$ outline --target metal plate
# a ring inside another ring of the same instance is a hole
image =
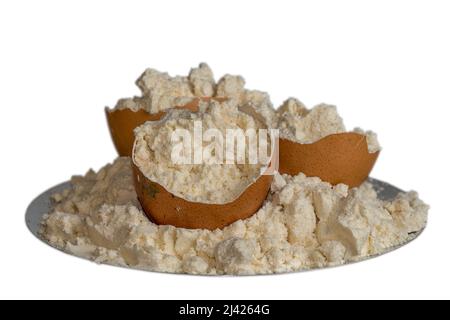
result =
[[[64,182],[46,191],[33,200],[27,209],[25,217],[26,224],[31,233],[44,243],[50,245],[39,236],[39,232],[40,226],[43,216],[51,211],[51,195],[61,192],[66,189],[71,188],[71,182]],[[369,181],[374,187],[380,200],[389,201],[394,199],[399,193],[403,192],[402,190],[387,183],[382,181],[370,178]],[[404,246],[416,239],[421,235],[424,229],[410,234],[406,241],[401,244],[391,247],[380,253],[375,255],[359,257],[355,257],[350,261],[345,264],[349,264],[366,260],[391,252]],[[319,268],[312,269],[299,270],[298,272],[314,270]],[[55,248],[56,249],[70,255],[71,254]]]

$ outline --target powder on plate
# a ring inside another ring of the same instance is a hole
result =
[[[243,221],[238,221],[222,230],[189,230],[166,226],[157,226],[148,220],[139,205],[134,192],[129,158],[120,158],[97,173],[91,171],[84,177],[76,177],[72,179],[73,188],[54,196],[54,209],[43,219],[41,236],[52,245],[75,255],[91,259],[97,262],[130,267],[152,271],[212,275],[231,274],[246,275],[280,273],[342,264],[382,252],[386,249],[403,243],[408,237],[408,233],[418,231],[426,226],[428,206],[423,203],[415,192],[403,193],[391,201],[380,201],[369,182],[350,191],[346,185],[331,186],[317,178],[308,178],[301,174],[295,177],[276,175],[269,197],[263,207],[253,216]]]

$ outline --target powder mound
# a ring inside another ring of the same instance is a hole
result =
[[[315,142],[330,135],[346,132],[346,128],[342,119],[338,113],[335,106],[323,104],[318,105],[311,109],[307,109],[300,101],[294,98],[290,98],[284,102],[282,106],[277,110],[278,122],[278,128],[280,131],[280,137],[295,142],[305,144],[310,144]],[[376,133],[370,131],[366,132],[358,128],[352,131],[366,136],[369,150],[370,153],[375,153],[381,149]]]
[[[193,202],[221,204],[232,202],[237,198],[254,182],[258,179],[267,162],[263,163],[250,164],[249,155],[249,139],[245,137],[246,145],[245,155],[243,152],[243,162],[238,162],[238,155],[235,148],[229,151],[233,154],[233,163],[226,162],[224,150],[226,146],[224,142],[218,139],[206,142],[200,138],[198,142],[204,148],[201,152],[199,162],[195,162],[195,153],[199,149],[193,146],[197,127],[206,135],[209,130],[213,129],[225,139],[230,129],[240,129],[244,138],[247,130],[252,129],[256,133],[263,127],[252,117],[240,111],[235,100],[229,100],[225,102],[212,101],[201,103],[200,112],[193,113],[183,110],[172,110],[162,121],[154,122],[148,122],[135,130],[136,135],[135,150],[133,157],[134,162],[148,179],[159,184],[174,195]],[[172,137],[177,133],[188,133],[189,142],[185,142],[185,137],[179,140]]]
[[[409,233],[422,230],[427,222],[428,206],[421,201],[415,192],[403,193],[391,201],[380,201],[369,182],[358,188],[350,189],[344,185],[331,186],[317,178],[309,178],[301,174],[295,177],[276,175],[268,198],[263,208],[249,219],[237,222],[221,230],[189,230],[166,226],[157,226],[148,220],[138,204],[132,187],[130,159],[120,157],[112,165],[108,165],[97,173],[91,171],[84,177],[76,177],[72,179],[73,188],[54,196],[54,208],[45,218],[42,224],[41,236],[52,245],[78,256],[85,257],[97,262],[125,266],[152,271],[212,275],[231,274],[244,275],[280,273],[342,264],[382,252],[407,240]]]
[[[129,109],[136,111],[143,109],[152,114],[161,112],[179,106],[186,105],[194,99],[200,97],[216,97],[233,99],[237,101],[240,108],[245,112],[253,116],[260,121],[267,127],[272,128],[276,127],[277,121],[276,114],[268,94],[264,92],[255,90],[250,90],[245,88],[245,79],[241,76],[225,75],[216,83],[212,70],[206,63],[200,63],[198,67],[191,69],[188,76],[171,76],[167,73],[152,69],[147,69],[136,82],[137,85],[142,92],[142,96],[130,98],[120,99],[115,108],[118,109]]]

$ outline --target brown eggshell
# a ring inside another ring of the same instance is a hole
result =
[[[126,156],[131,157],[134,140],[134,129],[148,121],[153,121],[161,119],[164,114],[165,113],[151,114],[144,110],[134,111],[130,109],[126,109],[112,110],[106,109],[106,116],[112,139],[117,151],[121,157]]]
[[[379,152],[369,154],[366,136],[356,133],[348,132],[350,133],[334,134],[326,137],[312,144],[301,144],[285,139],[280,139],[279,144],[279,171],[283,174],[287,174],[295,176],[301,172],[310,177],[318,177],[325,181],[334,185],[343,183],[351,187],[356,187],[361,185],[368,177],[379,155]]]
[[[113,142],[120,156],[126,156],[131,157],[135,137],[134,136],[134,129],[149,121],[159,121],[167,112],[160,112],[155,114],[151,114],[144,110],[134,111],[130,109],[124,109],[112,110],[105,108],[107,121]],[[186,109],[194,112],[198,112],[198,108],[200,100],[207,101],[212,98],[206,97],[198,98],[183,106],[175,107],[178,109]],[[211,99],[221,102],[227,99],[218,97]]]
[[[271,186],[273,176],[269,175],[262,175],[252,184],[234,201],[223,205],[192,202],[185,200],[174,195],[158,184],[149,180],[133,162],[133,167],[134,179],[137,195],[143,209],[149,218],[155,223],[159,225],[172,225],[179,228],[196,229],[204,229],[213,230],[224,227],[242,219],[247,219],[258,211],[264,203]]]

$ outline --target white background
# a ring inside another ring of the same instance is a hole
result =
[[[1,175],[0,184],[1,213],[0,234],[0,298],[145,298],[152,299],[193,298],[254,299],[349,298],[450,298],[449,254],[450,222],[449,154],[450,64],[450,1],[298,1],[110,1],[42,1],[0,1],[0,20]],[[377,131],[384,148],[373,175],[405,189],[418,189],[422,198],[431,205],[429,227],[420,239],[397,252],[366,262],[336,269],[289,275],[246,278],[211,278],[154,274],[97,265],[62,254],[40,243],[27,230],[24,223],[24,211],[33,198],[48,188],[90,168],[97,169],[114,159],[115,152],[108,133],[103,110],[104,106],[114,104],[118,98],[139,93],[133,82],[146,67],[154,67],[175,74],[183,74],[201,61],[209,62],[218,77],[225,73],[244,74],[248,87],[269,91],[276,105],[290,96],[296,96],[309,106],[322,102],[336,104],[349,127],[360,126]]]

